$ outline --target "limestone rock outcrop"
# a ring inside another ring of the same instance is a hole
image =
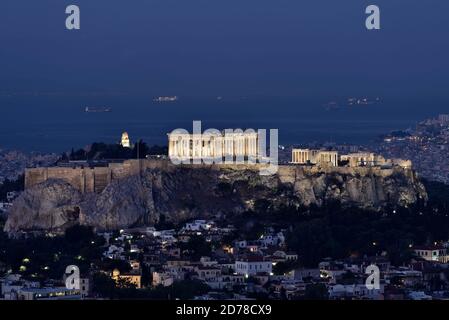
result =
[[[64,229],[78,222],[80,214],[80,209],[79,205],[82,200],[82,195],[74,188],[71,185],[59,180],[55,180],[51,179],[32,189],[27,190],[16,199],[13,206],[10,211],[5,226],[5,231],[34,230],[41,230]]]
[[[321,206],[332,201],[338,201],[345,205],[377,210],[387,205],[404,206],[427,200],[427,194],[423,185],[412,170],[400,168],[385,169],[375,168],[330,168],[287,166],[281,166],[277,174],[272,176],[261,176],[257,170],[216,167],[181,167],[168,169],[158,168],[146,169],[143,173],[111,181],[101,193],[81,193],[68,182],[52,179],[36,185],[26,190],[14,203],[5,226],[5,231],[12,233],[24,230],[46,230],[61,231],[76,223],[93,226],[100,230],[111,230],[142,225],[152,225],[162,219],[176,223],[195,218],[203,218],[241,213],[247,210],[254,210],[259,201],[265,201],[274,209],[284,206]]]

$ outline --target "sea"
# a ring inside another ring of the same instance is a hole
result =
[[[46,96],[29,94],[25,96],[0,96],[0,149],[42,152],[62,152],[85,147],[93,142],[118,143],[122,132],[127,131],[132,142],[141,139],[150,145],[166,145],[167,134],[178,127],[192,132],[192,120],[202,120],[202,129],[216,128],[221,130],[226,128],[279,129],[279,143],[283,145],[297,145],[307,143],[328,143],[366,145],[373,143],[382,135],[392,131],[413,128],[419,121],[436,116],[441,113],[449,113],[449,105],[445,100],[407,99],[383,99],[376,104],[347,107],[343,98],[339,108],[328,110],[323,106],[328,100],[318,98],[262,97],[215,97],[205,98],[181,97],[175,102],[154,102],[153,97],[122,95],[100,96],[90,95],[68,96],[64,95]],[[111,112],[85,113],[85,107],[111,107]]]

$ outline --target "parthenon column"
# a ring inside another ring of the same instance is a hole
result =
[[[258,142],[257,135],[252,135],[249,137],[250,145],[250,156],[255,157],[257,156],[258,150],[258,145],[257,147]]]
[[[184,138],[183,136],[182,152],[182,156],[185,157],[190,157],[191,155],[191,140],[189,136],[185,136]]]

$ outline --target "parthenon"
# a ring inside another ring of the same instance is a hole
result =
[[[244,132],[240,131],[224,132],[216,131],[199,134],[180,133],[174,132],[168,134],[169,144],[169,158],[181,158],[198,159],[211,158],[215,159],[229,157],[256,158],[259,154],[259,141],[257,132],[250,130]]]

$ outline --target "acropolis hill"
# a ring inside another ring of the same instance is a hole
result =
[[[35,168],[26,170],[26,190],[14,203],[4,229],[11,233],[23,230],[62,230],[76,223],[93,226],[102,230],[111,230],[144,224],[151,225],[158,222],[163,216],[165,221],[180,222],[190,219],[223,216],[253,210],[258,201],[267,201],[275,211],[287,206],[297,207],[314,205],[321,206],[333,201],[338,201],[343,205],[378,210],[387,205],[406,206],[421,200],[426,201],[427,195],[424,187],[410,167],[398,165],[386,166],[371,165],[367,166],[334,166],[326,164],[298,164],[280,165],[276,174],[269,176],[259,175],[260,164],[250,165],[174,165],[168,160],[146,159],[142,160],[127,160],[122,163],[111,163],[104,167],[84,167],[72,164],[75,168],[63,167]]]
[[[219,171],[225,169],[235,171],[254,171],[256,174],[264,164],[215,164],[211,165],[199,164],[192,164],[174,165],[168,160],[144,159],[134,159],[116,163],[110,163],[106,166],[91,166],[87,163],[74,162],[69,166],[62,166],[39,168],[29,168],[25,170],[25,189],[29,189],[48,180],[61,180],[68,183],[82,193],[101,193],[113,180],[121,180],[131,176],[142,175],[147,171],[159,170],[171,173],[181,168],[200,169],[205,169],[213,171]],[[316,173],[367,176],[371,175],[385,178],[394,174],[403,174],[415,181],[415,175],[409,166],[394,165],[386,168],[379,166],[341,166],[319,165],[279,165],[277,175],[281,182],[291,182],[304,175],[312,175]]]
[[[163,157],[158,159],[150,159],[128,160],[121,162],[107,162],[100,165],[87,162],[70,162],[62,166],[26,169],[25,174],[25,188],[27,189],[50,179],[64,180],[82,193],[91,192],[100,193],[113,181],[136,175],[142,175],[145,171],[158,169],[170,172],[181,166],[172,163]],[[410,161],[398,159],[386,159],[379,155],[367,152],[361,152],[342,155],[335,151],[302,149],[292,149],[292,159],[289,165],[277,166],[277,174],[281,182],[288,181],[297,176],[298,172],[322,173],[356,174],[360,175],[373,174],[380,176],[386,176],[398,171],[414,176],[411,172],[412,165]],[[247,161],[249,157],[257,158],[259,152],[258,147],[257,134],[232,135],[234,140],[229,148],[226,143],[220,144],[220,158],[221,164],[214,164],[210,165],[204,164],[204,156],[217,160],[217,148],[215,143],[208,144],[196,143],[194,135],[181,135],[180,139],[169,136],[169,158],[188,159],[181,167],[198,168],[207,168],[211,170],[231,169],[237,171],[246,170],[255,171],[270,165]],[[225,162],[224,153],[230,154],[232,159],[236,160],[240,155],[242,161],[230,164]],[[201,164],[193,164],[195,159]]]

